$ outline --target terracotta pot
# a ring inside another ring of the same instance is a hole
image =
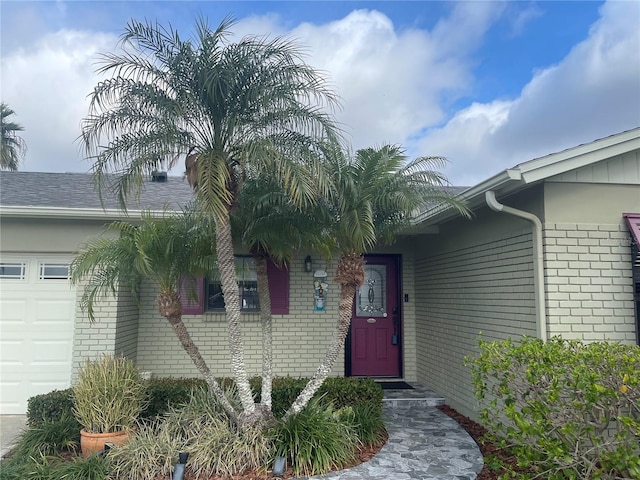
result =
[[[103,450],[106,443],[112,444],[115,446],[120,446],[126,443],[129,439],[129,432],[126,430],[108,433],[90,433],[83,429],[80,432],[81,436],[81,440],[80,444],[83,457],[88,457]]]

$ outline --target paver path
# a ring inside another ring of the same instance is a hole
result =
[[[428,407],[408,402],[404,404],[385,404],[383,410],[389,435],[389,441],[374,458],[353,468],[309,478],[331,480],[474,480],[483,466],[483,457],[476,443],[458,423],[434,407]]]

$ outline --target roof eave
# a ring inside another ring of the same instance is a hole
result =
[[[504,192],[511,191],[516,189],[523,184],[522,176],[519,170],[515,169],[507,169],[477,185],[473,186],[457,195],[455,199],[465,202],[468,208],[473,209],[484,202],[484,192],[491,190],[500,190]],[[416,220],[418,224],[423,223],[427,225],[441,222],[460,215],[455,209],[441,204],[427,210],[418,216]]]
[[[125,211],[118,209],[73,208],[53,207],[6,206],[0,206],[0,217],[37,218],[66,219],[95,220],[105,220],[138,219],[142,217],[143,210],[129,210]]]

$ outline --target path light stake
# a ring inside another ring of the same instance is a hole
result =
[[[285,457],[276,457],[273,468],[272,473],[279,476],[284,474],[284,472],[286,464]]]
[[[188,458],[189,454],[188,452],[179,452],[179,456],[178,463],[175,465],[173,473],[172,480],[184,480],[186,462]]]

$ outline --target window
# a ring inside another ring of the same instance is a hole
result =
[[[180,283],[180,293],[183,305],[183,315],[200,315],[206,311],[217,312],[224,312],[224,305],[219,278],[208,279],[183,277]],[[242,310],[249,312],[259,311],[259,305],[257,291],[257,278],[251,257],[236,257],[236,263],[238,275],[240,302]],[[267,265],[270,290],[271,308],[272,314],[284,315],[289,314],[289,272],[286,266],[281,268],[269,261]]]
[[[40,280],[48,280],[55,279],[53,280],[61,279],[65,280],[69,279],[69,264],[40,263]]]
[[[2,262],[0,265],[0,278],[5,279],[17,279],[21,280],[25,279],[26,262]]]
[[[242,311],[259,311],[259,304],[257,288],[257,276],[252,257],[235,257],[240,306]],[[223,310],[225,306],[220,279],[216,279],[207,281],[207,297],[206,309],[210,311]]]

